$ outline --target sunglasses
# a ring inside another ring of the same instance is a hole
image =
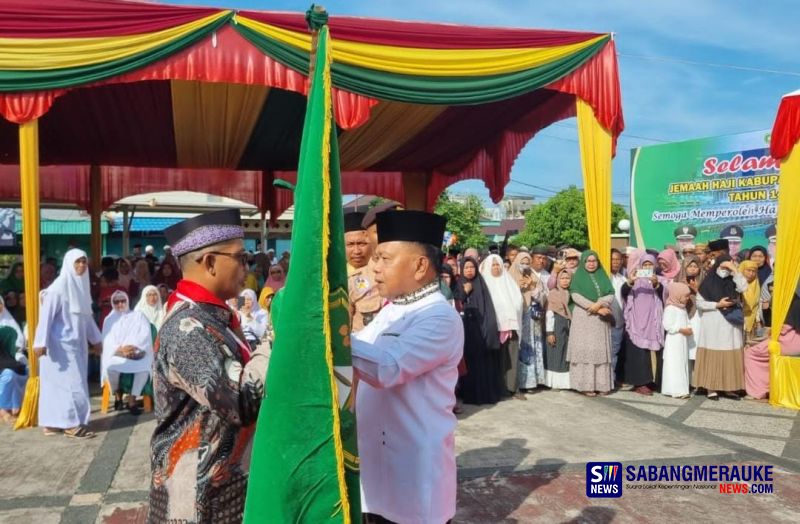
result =
[[[230,258],[238,262],[242,266],[247,266],[249,256],[247,252],[233,253],[213,251],[205,253],[208,254],[222,256]],[[202,260],[202,257],[196,261]]]

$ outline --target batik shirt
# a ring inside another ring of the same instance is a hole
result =
[[[149,522],[181,522],[216,523],[241,522],[243,514],[255,417],[263,394],[263,386],[245,381],[243,374],[243,359],[238,347],[237,336],[228,328],[232,313],[229,309],[205,303],[179,302],[165,321],[156,340],[153,379],[157,425],[152,438],[151,449],[152,477],[150,495]]]

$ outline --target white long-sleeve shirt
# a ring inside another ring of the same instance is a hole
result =
[[[463,326],[460,317],[439,292],[408,305],[390,304],[384,307],[371,323],[352,337],[353,366],[358,370],[363,381],[358,384],[356,406],[359,427],[358,440],[361,467],[362,511],[380,515],[389,520],[402,523],[444,523],[454,517],[456,504],[456,470],[454,435],[457,421],[452,411],[455,404],[454,390],[458,377],[457,367],[463,352]]]

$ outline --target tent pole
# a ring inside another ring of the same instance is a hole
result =
[[[419,210],[426,211],[428,207],[427,197],[428,173],[424,172],[403,172],[402,175],[405,197],[405,208],[411,210]]]
[[[100,261],[102,257],[102,244],[101,221],[102,211],[101,186],[101,175],[99,166],[93,164],[90,168],[90,205],[91,227],[90,258],[92,271],[98,271],[100,267]]]
[[[38,120],[34,120],[19,125],[20,169],[24,278],[26,313],[26,320],[29,327],[28,347],[29,373],[24,399],[19,416],[15,425],[15,429],[37,426],[38,421],[39,378],[38,369],[38,360],[33,351],[34,332],[38,323],[39,306],[40,266],[39,150]]]

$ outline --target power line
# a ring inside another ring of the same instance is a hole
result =
[[[542,191],[553,194],[557,194],[559,192],[558,191],[550,189],[540,186],[524,182],[519,181],[514,179],[510,179],[510,181],[521,185],[530,187],[541,190]]]
[[[700,66],[754,72],[800,77],[800,72],[781,70],[760,68],[747,66],[742,66],[730,64],[724,64],[681,59],[670,57],[646,55],[641,55],[622,53],[617,54],[621,57],[626,57],[657,61],[677,63]]]
[[[666,143],[672,141],[657,138],[647,137],[639,135],[635,135],[624,131],[620,136],[620,138],[634,138],[651,141],[658,142]],[[555,123],[550,126],[566,128],[567,129],[576,130],[575,126],[565,124]],[[577,139],[570,139],[568,140],[573,140],[577,141]],[[563,138],[566,140],[568,138]],[[554,136],[551,138],[555,138]]]

